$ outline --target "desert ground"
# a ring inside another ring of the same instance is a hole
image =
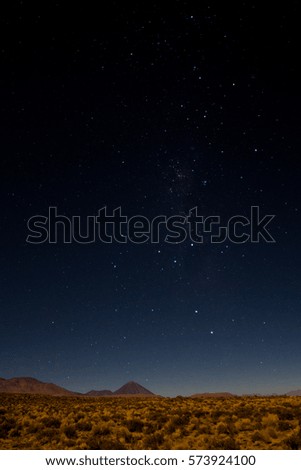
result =
[[[0,449],[160,449],[301,449],[301,397],[274,396],[268,397],[257,396],[247,397],[206,397],[194,398],[178,397],[174,398],[152,397],[59,397],[23,394],[0,394]]]

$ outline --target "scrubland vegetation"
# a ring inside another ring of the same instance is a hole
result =
[[[94,398],[72,397],[60,397],[0,394],[0,449],[216,449],[301,449],[301,397],[245,397],[223,398],[164,398],[156,397],[148,398],[108,397]]]

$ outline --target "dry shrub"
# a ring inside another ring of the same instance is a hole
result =
[[[2,394],[0,412],[0,449],[172,449],[244,449],[301,449],[301,397],[240,397],[220,400],[213,398],[169,398],[154,397],[148,398],[136,397],[132,399],[120,397],[100,398],[70,397],[57,397]]]

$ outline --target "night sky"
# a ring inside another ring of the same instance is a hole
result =
[[[32,3],[31,7],[18,1],[0,17],[1,206],[0,377],[32,376],[79,392],[107,388],[114,390],[131,379],[158,394],[175,395],[211,391],[227,391],[237,393],[281,393],[301,387],[300,246],[300,86],[297,1],[290,1],[262,10],[262,2],[198,2],[176,1],[164,9],[160,2],[110,2],[110,10],[99,11],[87,2],[69,9],[65,1]],[[276,243],[266,243],[261,236],[259,243],[212,243],[206,234],[201,244],[188,240],[173,245],[161,238],[159,243],[64,243],[59,235],[57,243],[28,244],[28,219],[36,215],[48,216],[49,207],[57,207],[58,215],[80,216],[83,223],[105,206],[110,214],[118,206],[127,217],[142,215],[151,219],[159,215],[187,215],[195,206],[203,217],[218,216],[225,222],[235,215],[250,217],[251,206],[259,206],[261,215],[275,215],[268,228]]]

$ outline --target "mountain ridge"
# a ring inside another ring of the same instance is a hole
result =
[[[90,391],[85,393],[84,395],[87,396],[95,397],[102,396],[112,396],[114,393],[110,390],[90,390]]]
[[[285,394],[288,396],[301,396],[301,389],[297,390],[291,391]]]
[[[70,396],[93,397],[135,396],[137,397],[142,396],[158,396],[138,383],[133,381],[128,382],[115,391],[107,390],[109,389],[97,390],[91,390],[85,393],[81,393],[69,390],[53,383],[44,382],[32,377],[15,377],[7,379],[0,377],[0,393],[31,394],[37,394],[53,396]],[[190,395],[189,398],[200,398],[213,397],[217,398],[222,397],[226,398],[243,396],[245,396],[228,392],[203,392]],[[275,395],[284,396],[301,396],[301,389],[297,389],[289,392]]]
[[[132,381],[131,381],[129,382],[128,382],[118,389],[112,394],[117,395],[153,395],[154,397],[154,393],[142,386],[136,382]]]
[[[31,377],[16,377],[8,379],[0,379],[0,393],[13,393],[26,394],[24,393],[33,394],[38,394],[56,396],[75,396],[80,394],[71,391],[52,383],[48,383],[40,381],[38,379]]]
[[[155,394],[136,382],[131,381],[126,383],[114,392],[106,389],[102,390],[91,390],[85,393],[74,392],[52,383],[43,382],[33,377],[16,377],[7,379],[0,378],[0,393],[32,394],[38,394],[54,396],[84,396],[88,397],[113,396],[133,396],[131,395],[140,396],[155,396]]]

